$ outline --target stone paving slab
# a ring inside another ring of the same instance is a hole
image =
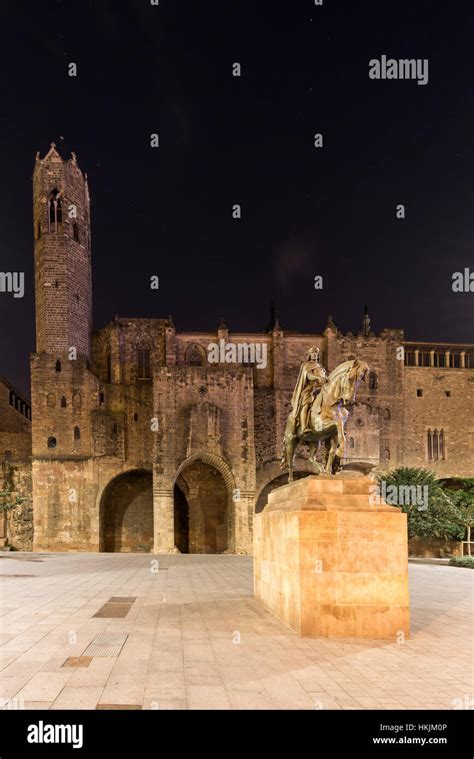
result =
[[[474,698],[473,656],[473,571],[433,564],[410,564],[411,638],[391,641],[365,639],[300,638],[262,608],[253,596],[252,558],[243,556],[178,555],[157,557],[144,554],[80,554],[41,554],[41,562],[35,563],[35,577],[4,577],[0,586],[0,699],[16,699],[27,708],[70,709],[121,708],[174,709],[451,709]],[[99,633],[120,633],[129,636],[118,657],[93,658],[88,667],[62,667],[68,657],[80,657]],[[98,618],[93,616],[111,598],[136,598],[127,618]],[[19,574],[20,562],[35,559],[35,554],[18,554],[0,563],[0,575]],[[151,558],[158,559],[161,572],[153,572]]]

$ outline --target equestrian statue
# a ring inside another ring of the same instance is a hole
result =
[[[344,454],[345,440],[345,426],[349,413],[346,407],[354,403],[359,383],[365,379],[369,369],[368,364],[358,359],[349,360],[340,364],[328,375],[319,362],[319,348],[313,347],[307,352],[307,359],[301,366],[291,402],[291,411],[288,417],[283,442],[284,452],[281,461],[281,468],[289,468],[289,482],[293,481],[293,463],[296,450],[299,444],[310,445],[310,461],[315,465],[317,473],[333,474]],[[316,455],[323,440],[326,448],[326,460],[324,466],[317,461]]]

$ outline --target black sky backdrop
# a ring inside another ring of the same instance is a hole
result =
[[[0,293],[0,373],[29,394],[29,353],[34,350],[34,294],[31,178],[37,149],[44,156],[53,140],[64,157],[76,151],[80,168],[88,173],[92,202],[92,251],[95,328],[102,326],[115,316],[173,317],[178,331],[214,330],[222,316],[231,331],[261,331],[268,322],[268,304],[273,297],[283,329],[321,333],[330,313],[341,330],[359,331],[364,306],[367,302],[375,331],[388,327],[404,328],[407,339],[474,342],[473,293],[452,293],[452,272],[474,267],[473,242],[474,97],[473,4],[435,0],[356,2],[281,0],[161,0],[157,8],[147,0],[40,1],[3,5],[1,12],[0,158],[3,176],[0,192],[0,271],[25,271],[26,291],[23,300]],[[429,58],[429,83],[424,87],[412,81],[374,81],[368,78],[369,60],[384,55],[394,58]],[[160,289],[152,292],[148,284],[153,273],[160,277]],[[314,149],[313,134],[323,133],[324,148]],[[232,220],[232,205],[242,205],[242,220]],[[406,206],[406,219],[396,220],[396,205]],[[324,290],[314,290],[314,276],[324,276]],[[159,133],[160,148],[150,148],[150,134]],[[67,76],[70,62],[78,64],[78,78]],[[232,77],[232,63],[241,63],[242,77]]]

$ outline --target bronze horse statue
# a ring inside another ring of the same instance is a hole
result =
[[[289,468],[289,482],[293,482],[293,463],[296,450],[299,444],[308,444],[310,448],[310,460],[316,467],[317,473],[332,474],[336,455],[339,459],[343,458],[345,443],[345,426],[349,413],[346,406],[354,402],[360,382],[364,380],[369,369],[368,364],[358,359],[342,362],[333,370],[312,403],[309,418],[309,427],[305,430],[301,430],[296,410],[292,409],[287,421],[283,443],[284,451],[281,461],[281,468]],[[325,465],[321,465],[315,458],[321,442],[325,442],[327,454]]]

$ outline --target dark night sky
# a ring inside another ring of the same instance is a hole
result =
[[[3,179],[0,191],[0,271],[25,271],[26,293],[22,300],[0,293],[0,372],[28,393],[28,353],[34,350],[34,307],[31,178],[36,149],[44,155],[53,139],[64,157],[75,151],[82,170],[88,172],[92,201],[92,248],[95,327],[105,325],[114,315],[164,317],[172,313],[178,330],[214,330],[222,315],[231,331],[261,331],[268,322],[268,303],[273,296],[284,329],[321,332],[330,312],[340,329],[358,331],[364,304],[368,302],[374,330],[401,326],[408,339],[473,342],[473,293],[453,294],[452,273],[473,265],[473,15],[471,2],[428,0],[357,2],[282,0],[161,0],[158,8],[145,1],[92,0],[47,2],[37,1],[2,8],[0,151]],[[395,58],[429,58],[429,83],[422,87],[414,81],[373,81],[368,78],[368,61],[383,54]],[[324,149],[313,148],[314,132],[324,133]],[[314,291],[313,279],[318,273],[324,276],[324,291]],[[243,219],[232,220],[232,204],[241,203]],[[160,276],[159,292],[148,289],[151,274]],[[407,219],[396,220],[395,207],[405,203]],[[66,75],[69,62],[78,63],[78,78]],[[152,132],[160,133],[160,149],[149,147]],[[242,63],[242,78],[231,76],[234,61]]]

